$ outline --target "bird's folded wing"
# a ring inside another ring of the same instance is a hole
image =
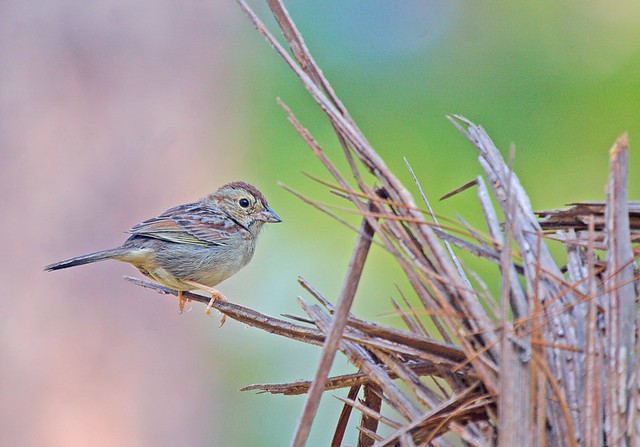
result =
[[[195,203],[172,208],[159,216],[145,221],[136,225],[129,230],[131,234],[159,239],[177,243],[206,246],[219,245],[225,245],[232,236],[234,222],[220,211],[204,208]]]

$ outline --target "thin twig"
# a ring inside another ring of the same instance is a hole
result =
[[[312,381],[298,381],[296,382],[281,384],[256,384],[243,387],[239,391],[257,391],[260,393],[264,393],[288,395],[298,395],[307,393],[311,385]],[[371,383],[369,376],[363,372],[343,375],[328,378],[325,387],[325,391],[330,390],[351,387]],[[404,365],[415,374],[421,376],[439,376],[445,373],[444,369],[429,362],[410,361]],[[383,366],[384,371],[388,374],[391,379],[396,379],[397,375],[392,372],[390,368]]]

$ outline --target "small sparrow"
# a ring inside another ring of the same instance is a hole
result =
[[[182,292],[201,288],[212,294],[211,304],[215,299],[226,299],[213,287],[236,273],[251,260],[260,231],[266,222],[278,223],[282,220],[269,206],[263,194],[255,187],[245,182],[237,181],[225,185],[196,202],[171,208],[159,216],[142,222],[129,230],[131,236],[119,247],[72,258],[46,266],[43,270],[50,271],[111,259],[129,263],[146,276],[165,286],[178,291],[180,313],[184,310],[185,302]]]

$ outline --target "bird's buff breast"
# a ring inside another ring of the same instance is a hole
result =
[[[228,245],[207,247],[172,243],[163,243],[157,250],[153,259],[147,259],[141,263],[132,263],[145,275],[166,286],[175,290],[185,291],[195,289],[192,285],[185,284],[182,280],[188,280],[211,287],[215,286],[236,273],[250,261],[254,253],[255,245],[251,240],[244,240],[234,242],[233,247]]]

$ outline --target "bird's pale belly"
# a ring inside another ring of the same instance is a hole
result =
[[[191,290],[195,288],[191,285],[185,283],[181,280],[189,280],[209,287],[213,287],[236,273],[251,260],[254,250],[255,244],[247,244],[244,250],[229,250],[225,246],[202,247],[193,246],[187,247],[182,244],[167,244],[155,254],[154,268],[146,271],[138,267],[143,273],[160,283],[176,290]]]

